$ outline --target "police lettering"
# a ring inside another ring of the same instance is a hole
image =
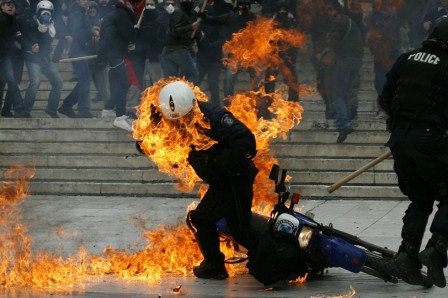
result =
[[[412,54],[408,57],[408,60],[414,60],[412,61],[427,63],[436,65],[439,63],[440,59],[439,57],[433,54],[426,53],[422,52],[418,52],[420,53]]]

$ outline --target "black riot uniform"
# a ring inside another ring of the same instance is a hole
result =
[[[194,147],[189,155],[188,160],[199,176],[209,184],[209,189],[195,210],[191,211],[187,217],[187,223],[194,233],[204,258],[200,266],[194,267],[194,274],[201,278],[224,279],[228,277],[224,264],[224,255],[220,252],[219,243],[219,235],[215,223],[222,218],[226,219],[231,234],[240,244],[249,249],[254,246],[256,237],[250,228],[251,209],[253,193],[253,185],[255,177],[258,171],[251,160],[256,155],[256,143],[255,138],[251,131],[228,111],[219,106],[203,102],[198,102],[200,109],[204,115],[210,122],[210,129],[205,131],[206,135],[219,142],[207,150],[196,151]]]
[[[448,19],[443,18],[435,27],[433,32],[420,48],[400,56],[387,75],[387,81],[378,102],[388,115],[388,129],[391,134],[387,145],[394,156],[394,168],[397,175],[401,191],[408,196],[411,202],[404,215],[401,235],[403,240],[395,261],[408,275],[407,279],[410,283],[421,284],[422,278],[420,272],[421,264],[428,266],[428,276],[436,286],[445,287],[446,283],[443,271],[447,264],[448,224],[448,138],[447,134],[448,124]],[[419,253],[424,232],[435,201],[438,201],[437,210],[430,227],[432,236],[424,250]]]

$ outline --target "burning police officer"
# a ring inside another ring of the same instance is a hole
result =
[[[194,275],[200,278],[215,279],[224,279],[229,276],[224,265],[224,257],[219,248],[220,243],[216,223],[220,218],[225,218],[233,237],[244,247],[249,248],[254,245],[254,238],[250,229],[251,208],[253,195],[253,185],[255,177],[258,171],[253,164],[252,160],[256,154],[256,142],[254,134],[227,110],[207,102],[197,101],[194,91],[189,85],[181,81],[175,81],[167,84],[161,89],[158,101],[158,107],[163,118],[172,121],[173,127],[182,119],[193,119],[193,113],[201,113],[210,123],[210,128],[201,128],[197,130],[216,142],[208,150],[197,150],[193,145],[187,160],[199,177],[209,184],[208,190],[195,210],[189,212],[187,216],[187,224],[192,229],[204,259],[200,265],[194,268]]]
[[[388,144],[394,158],[394,168],[397,174],[401,191],[408,196],[411,202],[403,217],[402,240],[395,262],[406,274],[406,281],[413,284],[422,284],[422,276],[420,272],[423,263],[427,268],[429,278],[437,287],[446,287],[446,281],[443,270],[447,265],[448,227],[448,137],[447,133],[448,125],[448,17],[443,17],[434,24],[434,28],[428,39],[423,42],[422,47],[400,56],[387,75],[387,80],[379,100],[381,106],[388,115],[388,129],[391,134]],[[434,201],[439,201],[438,208],[430,227],[432,235],[424,250],[419,252],[428,219],[433,210]]]

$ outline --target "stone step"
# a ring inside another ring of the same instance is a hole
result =
[[[186,193],[176,190],[173,183],[141,183],[140,181],[135,183],[117,182],[110,183],[104,182],[84,182],[80,183],[76,182],[72,182],[30,181],[30,192],[37,195],[55,194],[60,195],[77,195],[110,196],[119,196],[125,193],[129,196],[146,196],[150,197],[154,196],[163,197],[176,197],[197,198],[196,193],[193,189],[190,193]],[[298,186],[294,185],[290,187],[290,191],[300,193],[302,197],[309,199],[374,199],[383,200],[388,199],[392,200],[405,199],[397,187],[393,186],[344,186],[330,194],[327,192],[327,185],[302,185]],[[124,192],[125,188],[130,191]]]
[[[53,119],[42,113],[43,117],[35,117],[28,119],[9,118],[8,121],[0,121],[0,130],[20,130],[24,129],[35,130],[43,129],[52,130],[67,130],[71,129],[92,130],[111,130],[110,122],[113,119],[109,118],[85,119],[76,119],[68,118],[63,115],[58,119]],[[328,120],[310,117],[313,115],[322,115],[318,113],[309,113],[301,120],[299,124],[292,129],[291,132],[299,132],[305,130],[311,130],[315,131],[324,130],[337,130],[333,120]],[[385,125],[384,120],[380,120],[361,118],[353,121],[353,125],[356,130],[363,131],[385,131]]]
[[[128,141],[123,141],[110,143],[94,142],[79,142],[81,143],[67,141],[63,142],[27,142],[23,141],[7,142],[0,142],[0,156],[6,154],[10,155],[27,154],[31,156],[48,155],[110,155],[114,156],[118,155],[131,156],[138,154],[134,141],[130,137]],[[276,143],[271,146],[271,150],[280,158],[293,158],[316,157],[325,158],[342,156],[352,158],[373,158],[382,154],[385,150],[384,146],[379,144],[375,145],[368,144],[364,145],[356,144],[312,144]]]
[[[2,131],[2,142],[79,142],[123,142],[128,140],[127,136],[115,130],[52,130],[38,129],[40,130],[18,130]],[[279,139],[276,144],[293,143],[298,145],[312,143],[334,143],[338,136],[338,132],[334,131],[292,131],[286,140]],[[347,137],[346,144],[350,143],[363,144],[384,144],[388,139],[389,133],[385,131],[381,132],[372,131],[368,133],[356,130]],[[69,133],[70,138],[66,138]]]
[[[127,182],[131,183],[135,182],[148,183],[175,183],[176,179],[160,172],[155,167],[144,169],[134,169],[126,168],[122,169],[112,166],[109,168],[79,168],[75,171],[71,168],[53,168],[36,167],[33,179],[35,181],[64,182],[77,182],[82,183],[89,182]],[[293,177],[292,185],[307,185],[315,183],[318,181],[323,184],[330,185],[346,177],[349,172],[316,171],[291,170],[287,173]],[[395,173],[370,170],[350,181],[347,185],[396,185],[397,181]]]
[[[66,155],[62,154],[56,155],[36,155],[31,157],[28,155],[21,155],[13,153],[7,154],[0,154],[0,167],[5,168],[11,165],[12,161],[17,164],[27,163],[32,162],[36,168],[67,169],[67,168],[86,169],[108,169],[113,165],[114,169],[125,170],[145,170],[152,171],[156,169],[152,161],[147,157],[143,155],[130,155],[126,156],[118,155],[115,156],[111,155],[106,156],[98,155]],[[337,157],[331,158],[312,157],[300,158],[278,158],[279,164],[287,168],[291,171],[297,171],[320,172],[324,171],[339,172],[343,172],[347,175],[352,172],[360,168],[374,159],[373,155],[371,158],[341,158]],[[388,158],[369,170],[379,172],[393,172],[393,162],[392,158]]]

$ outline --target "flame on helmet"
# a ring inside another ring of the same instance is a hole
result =
[[[177,189],[189,192],[201,181],[187,161],[188,154],[191,150],[191,144],[199,150],[207,149],[217,142],[200,132],[202,127],[209,127],[209,123],[196,105],[190,115],[173,121],[161,117],[156,123],[152,119],[160,112],[157,107],[158,96],[162,88],[168,83],[181,80],[187,84],[193,89],[198,101],[206,101],[207,97],[197,86],[193,86],[190,82],[177,78],[171,78],[167,80],[162,80],[144,91],[141,103],[137,108],[139,116],[133,125],[134,130],[133,137],[140,142],[140,146],[143,150],[157,166],[160,171],[178,179]],[[287,132],[300,122],[303,109],[299,103],[284,100],[286,94],[281,90],[268,95],[272,100],[269,110],[273,115],[272,119],[268,120],[258,116],[259,108],[264,97],[268,96],[262,91],[250,91],[233,96],[228,109],[234,116],[240,120],[254,133],[257,143],[257,155],[253,161],[259,170],[254,187],[254,206],[273,203],[273,182],[268,180],[269,172],[273,164],[278,162],[269,148],[275,138],[287,138]],[[202,187],[201,193],[205,193],[206,187]]]

